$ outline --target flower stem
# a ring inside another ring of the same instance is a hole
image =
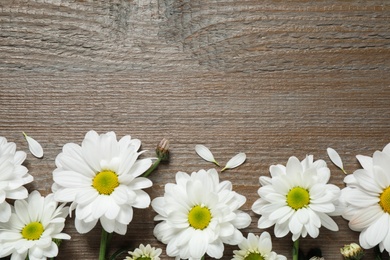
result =
[[[103,227],[102,231],[100,245],[99,256],[99,260],[105,260],[106,258],[106,253],[108,244],[108,240],[110,240],[110,234],[105,231]]]
[[[375,255],[375,260],[382,260],[382,254],[380,250],[379,245],[377,245],[377,247],[376,245],[374,249]]]
[[[157,158],[157,159],[152,165],[142,176],[143,177],[148,177],[157,167],[161,161],[162,160],[161,158]]]
[[[130,249],[129,249],[122,248],[118,250],[108,259],[111,260],[115,260],[121,255],[124,253],[128,252]]]
[[[299,239],[298,239],[294,241],[293,246],[293,260],[298,260],[299,252]]]

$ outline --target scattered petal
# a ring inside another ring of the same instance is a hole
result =
[[[347,174],[343,167],[343,164],[340,156],[337,152],[337,151],[332,148],[327,148],[327,153],[331,161],[346,174]]]
[[[215,160],[213,155],[209,149],[206,146],[202,145],[196,145],[195,148],[196,153],[202,158],[207,161],[211,162],[217,165],[218,166],[220,166],[216,160]]]
[[[228,161],[226,165],[221,171],[222,172],[227,169],[231,169],[239,166],[245,162],[246,158],[246,154],[244,153],[239,153],[233,157]]]
[[[29,136],[27,136],[27,134],[23,132],[24,137],[25,137],[29,147],[29,149],[33,156],[37,157],[38,158],[42,158],[43,156],[43,151],[42,147],[36,140]]]

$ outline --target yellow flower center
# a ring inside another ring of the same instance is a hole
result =
[[[41,236],[44,230],[44,229],[43,225],[39,222],[32,222],[28,224],[22,229],[21,233],[23,237],[24,238],[28,240],[38,240]]]
[[[296,210],[300,209],[308,205],[310,201],[310,196],[308,190],[298,186],[293,188],[288,192],[287,196],[287,205]]]
[[[211,220],[212,216],[210,210],[206,207],[202,207],[198,205],[197,205],[190,210],[188,216],[188,221],[191,227],[202,230],[206,228],[209,224]]]
[[[390,213],[390,187],[389,185],[380,195],[380,199],[379,203],[383,210],[384,211],[388,213]]]
[[[151,260],[151,257],[145,256],[140,256],[142,257],[135,258],[135,260]]]
[[[265,258],[259,253],[255,252],[251,252],[245,256],[244,260],[265,260]]]
[[[92,186],[100,193],[98,194],[110,195],[115,189],[115,188],[119,186],[118,176],[115,172],[108,170],[104,170],[100,172],[94,177]]]

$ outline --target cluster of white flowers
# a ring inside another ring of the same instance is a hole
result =
[[[56,168],[53,172],[52,193],[45,197],[36,191],[28,194],[25,184],[32,182],[33,178],[22,164],[26,158],[26,152],[16,151],[16,145],[0,136],[0,257],[11,256],[11,259],[29,259],[34,260],[52,258],[58,255],[58,241],[71,238],[63,232],[66,217],[74,212],[76,230],[82,234],[91,231],[99,222],[106,233],[125,234],[133,216],[133,208],[146,208],[150,205],[157,214],[154,219],[157,223],[154,229],[154,236],[166,246],[166,254],[177,259],[201,260],[207,255],[218,260],[224,255],[224,244],[236,246],[240,249],[234,251],[233,260],[263,259],[272,260],[283,260],[287,258],[272,251],[271,235],[265,231],[258,235],[250,233],[245,238],[241,230],[247,228],[252,222],[250,215],[241,209],[247,198],[234,191],[231,181],[220,181],[217,169],[200,170],[189,174],[182,172],[176,172],[176,183],[166,183],[164,196],[151,199],[144,189],[152,187],[152,181],[146,177],[162,160],[168,158],[168,141],[164,139],[157,151],[157,160],[150,158],[139,158],[142,153],[140,140],[125,136],[118,140],[114,132],[99,134],[94,131],[89,131],[80,145],[73,143],[65,144],[55,160]],[[345,177],[346,187],[342,189],[329,183],[330,171],[324,160],[314,160],[311,154],[301,161],[293,156],[289,158],[286,165],[272,165],[269,170],[271,177],[261,176],[257,199],[251,209],[259,215],[258,228],[265,229],[274,226],[274,234],[278,239],[291,233],[294,246],[300,237],[318,238],[321,226],[333,231],[338,231],[338,226],[331,216],[341,216],[348,220],[350,229],[360,232],[360,244],[365,250],[379,245],[380,250],[390,252],[390,143],[381,151],[376,151],[372,157],[357,155],[362,168]],[[126,259],[137,260],[160,260],[161,249],[142,245],[130,252]],[[246,159],[245,153],[238,153],[229,160],[220,172],[240,166]],[[219,166],[210,150],[205,145],[197,145],[194,150],[202,158]],[[24,134],[33,155],[38,158],[43,158],[43,149],[37,141]],[[341,157],[334,149],[328,148],[327,152],[332,162],[345,173]],[[363,250],[342,250],[342,254],[363,256]],[[13,205],[8,203],[10,199],[15,201]]]

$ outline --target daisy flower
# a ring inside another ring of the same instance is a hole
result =
[[[205,254],[218,259],[222,257],[224,249],[224,243],[232,245],[238,245],[244,238],[239,229],[249,226],[251,220],[250,216],[239,209],[246,201],[245,197],[233,191],[231,182],[227,181],[219,182],[219,177],[216,169],[211,169],[207,171],[203,170],[189,174],[182,172],[176,174],[176,184],[169,183],[165,185],[165,193],[163,197],[155,198],[152,202],[152,207],[158,214],[155,218],[156,221],[162,221],[155,226],[154,234],[159,240],[167,245],[167,254],[170,256],[183,259],[201,259]]]
[[[363,168],[356,170],[353,174],[345,176],[344,181],[347,186],[342,191],[341,200],[345,203],[347,207],[342,216],[349,221],[349,226],[352,230],[360,232],[359,243],[363,248],[368,249],[378,245],[381,251],[385,250],[390,253],[390,160],[390,143],[385,146],[384,151],[376,151],[372,158],[367,156],[358,155],[357,158]]]
[[[274,230],[276,237],[285,237],[290,231],[292,234],[292,240],[295,241],[301,236],[306,238],[307,234],[315,239],[319,234],[319,228],[323,226],[333,231],[338,231],[338,226],[329,215],[338,215],[341,213],[339,208],[337,207],[340,190],[337,186],[327,183],[330,177],[330,171],[327,167],[325,161],[321,160],[313,161],[313,156],[309,155],[301,162],[295,157],[290,157],[286,166],[280,165],[271,165],[270,170],[272,178],[261,176],[259,180],[262,187],[259,188],[258,193],[260,197],[252,206],[253,211],[261,216],[258,222],[258,227],[264,229],[275,225]]]
[[[68,207],[64,207],[64,204],[59,206],[51,194],[46,197],[42,197],[38,191],[34,191],[24,200],[16,200],[12,209],[13,212],[9,221],[5,223],[0,223],[0,257],[5,257],[11,255],[11,259],[25,259],[36,260],[56,257],[58,253],[58,246],[52,239],[70,239],[70,236],[61,232],[65,225],[65,219],[68,214]]]
[[[247,239],[244,239],[238,246],[241,250],[233,250],[234,255],[232,260],[256,260],[254,259],[261,260],[286,260],[287,258],[272,251],[272,243],[270,234],[268,232],[264,232],[259,236],[252,234],[254,233],[249,233]]]
[[[26,153],[22,151],[16,151],[16,144],[12,142],[7,142],[7,139],[3,137],[0,137],[0,213],[0,222],[4,222],[8,221],[11,216],[11,207],[5,199],[24,199],[28,197],[28,192],[24,185],[33,181],[33,177],[29,174],[27,168],[22,165],[22,164],[26,158]]]
[[[162,252],[162,249],[158,248],[159,249],[155,249],[155,247],[151,247],[148,243],[146,247],[142,244],[141,243],[138,249],[137,247],[134,251],[130,251],[128,252],[130,256],[128,256],[123,260],[160,260],[160,257],[159,257]]]
[[[71,202],[70,210],[75,210],[75,227],[79,233],[87,233],[94,227],[99,220],[105,231],[109,233],[115,232],[122,235],[126,233],[127,225],[131,222],[133,215],[133,208],[147,208],[150,204],[150,196],[142,189],[152,187],[152,183],[148,178],[140,177],[152,164],[151,159],[137,159],[142,152],[137,152],[140,147],[141,143],[138,139],[131,139],[130,135],[125,136],[118,141],[114,132],[99,135],[94,131],[89,131],[80,146],[73,143],[65,144],[61,153],[56,158],[56,168],[53,173],[54,182],[52,189],[56,200],[62,202]]]

